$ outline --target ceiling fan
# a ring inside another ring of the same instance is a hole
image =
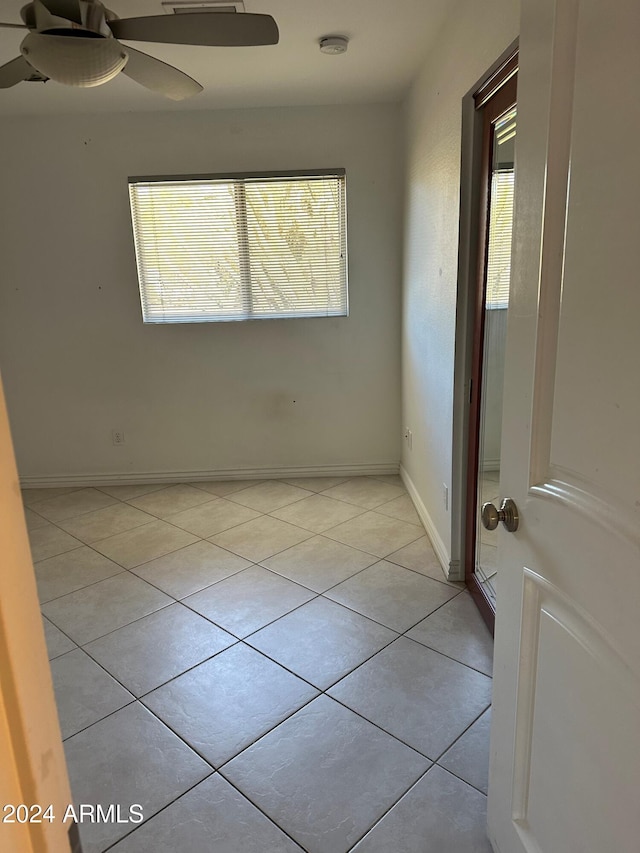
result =
[[[203,87],[186,74],[154,57],[120,43],[119,39],[163,43],[214,46],[244,46],[276,44],[279,38],[278,26],[270,15],[227,12],[196,12],[172,16],[166,15],[120,19],[98,0],[33,0],[21,9],[22,24],[0,23],[0,27],[30,30],[20,45],[21,55],[0,67],[0,88],[9,88],[23,81],[44,81],[51,79],[67,85],[86,87],[101,85],[122,72],[145,87],[175,100],[191,97],[201,91]]]

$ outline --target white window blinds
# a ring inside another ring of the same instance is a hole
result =
[[[495,171],[492,176],[491,189],[490,214],[486,285],[486,309],[508,308],[510,276],[514,191],[514,170]]]
[[[287,176],[229,176],[177,179],[129,179],[129,190],[143,318],[145,323],[203,322],[296,317],[338,316],[348,314],[346,244],[346,207],[344,170]]]

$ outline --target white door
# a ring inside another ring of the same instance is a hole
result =
[[[501,496],[514,498],[520,513],[520,529],[511,534],[500,525],[492,739],[488,817],[490,840],[498,853],[637,853],[640,849],[640,22],[639,0],[522,0],[514,248],[506,363],[501,465]]]
[[[35,579],[2,385],[0,377],[0,849],[9,853],[57,853],[71,850],[70,841],[77,833],[77,828],[61,820],[71,796]]]

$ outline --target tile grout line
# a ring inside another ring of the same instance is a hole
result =
[[[101,722],[126,707],[138,702],[186,745],[188,749],[194,752],[217,772],[264,737],[276,730],[279,726],[309,705],[318,698],[323,695],[340,705],[364,721],[432,763],[433,766],[486,711],[486,707],[472,722],[439,756],[436,760],[427,755],[351,707],[327,692],[329,690],[398,639],[396,636],[382,647],[324,689],[319,687],[260,650],[255,648],[241,639],[204,660],[199,662],[160,685],[139,696],[134,694],[118,679],[107,670],[84,649],[80,647],[86,654],[133,697],[132,701],[119,708],[112,711],[65,739],[65,741]],[[216,767],[196,748],[144,702],[145,697],[156,690],[167,685],[206,662],[239,644],[247,645],[251,649],[286,671],[294,677],[306,683],[319,693],[289,713],[281,720],[253,740],[234,755]]]
[[[92,639],[83,644],[79,643],[66,633],[49,617],[45,613],[41,614],[78,647],[84,651],[94,660],[95,660],[91,654],[85,647],[98,640],[111,635],[122,629],[135,624],[152,615],[170,607],[176,604],[181,604],[187,609],[195,615],[206,620],[210,624],[234,638],[234,642],[220,651],[197,663],[175,676],[152,689],[156,689],[169,683],[176,678],[208,660],[225,650],[240,642],[245,643],[253,649],[259,652],[297,677],[305,681],[317,689],[321,689],[294,671],[291,670],[279,661],[271,657],[261,650],[253,646],[248,642],[250,638],[264,629],[273,625],[306,605],[319,598],[346,609],[358,616],[367,620],[396,634],[396,636],[370,656],[366,658],[326,688],[327,690],[334,686],[340,681],[345,678],[377,654],[382,651],[398,639],[402,637],[412,642],[417,643],[435,653],[490,679],[491,676],[474,667],[424,643],[406,636],[407,632],[411,630],[423,621],[428,618],[455,598],[459,593],[420,619],[413,625],[408,628],[404,632],[400,632],[393,628],[354,609],[334,600],[312,590],[308,590],[315,593],[312,597],[306,601],[296,606],[258,628],[250,633],[240,637],[219,623],[187,604],[184,599],[179,600],[174,598],[171,603],[166,604],[127,623],[111,630],[100,636]],[[255,564],[239,571],[220,580],[197,592],[201,592],[235,576],[241,574],[251,568],[256,568]],[[66,652],[51,659],[52,660],[63,656],[70,652]],[[90,584],[82,589],[86,589],[102,581],[98,581],[94,584]],[[367,569],[363,569],[351,577],[353,577]],[[154,587],[159,591],[166,595],[159,587]],[[100,663],[96,659],[95,663]],[[147,695],[150,691],[142,695]],[[260,569],[265,567],[258,566]],[[124,684],[125,689],[129,690]],[[114,575],[110,577],[115,577],[118,575]],[[150,583],[151,587],[155,585]],[[308,589],[306,586],[302,588]],[[187,595],[185,598],[191,597]],[[70,595],[74,593],[67,593]],[[194,595],[198,593],[191,593]],[[51,599],[54,601],[58,599]]]
[[[309,853],[308,848],[304,847],[301,843],[297,841],[266,812],[256,803],[252,800],[235,784],[226,776],[218,770],[217,772],[225,782],[232,787],[245,799],[265,817],[281,832],[300,848],[303,853]]]
[[[183,528],[178,525],[174,524],[170,521],[171,515],[169,517],[165,518],[160,517],[132,505],[128,500],[124,500],[116,498],[112,499],[116,502],[111,506],[115,506],[118,503],[123,504],[127,506],[131,506],[135,509],[139,509],[139,511],[145,512],[149,515],[153,517],[154,521],[160,521],[164,522],[171,525],[173,527],[178,530],[197,536],[199,540],[204,541],[209,541],[211,537],[216,536],[227,531],[238,527],[243,524],[250,523],[251,520],[246,522],[241,522],[237,524],[211,534],[208,536],[198,536],[198,534],[193,533],[185,528]],[[389,559],[391,557],[399,550],[412,544],[416,541],[424,536],[428,537],[425,530],[421,523],[413,526],[419,527],[422,531],[422,535],[417,537],[413,540],[397,549],[384,556],[382,556],[365,551],[352,545],[347,545],[347,543],[339,543],[344,544],[348,547],[350,547],[374,557],[375,557],[379,560],[388,560],[389,562],[393,562],[393,560]],[[306,532],[312,534],[307,538],[311,538],[315,535],[322,535],[334,542],[340,542],[340,540],[333,539],[330,537],[325,535],[335,528],[346,522],[340,522],[336,525],[334,525],[321,532],[310,531],[310,530],[292,522],[285,522],[284,523],[290,524],[295,527]],[[126,533],[134,529],[138,529],[146,524],[150,524],[154,522],[150,521],[125,530],[120,533],[113,534],[100,540],[96,540],[92,543],[82,542],[82,544],[88,547],[92,547],[100,542],[102,542],[109,538]],[[334,500],[337,500],[342,503],[346,503],[351,506],[357,506],[361,507],[363,511],[357,516],[354,516],[354,519],[360,517],[364,514],[368,512],[375,512],[378,507],[370,508],[365,508],[360,505],[356,504],[351,504],[346,501],[340,501],[340,499],[331,498]],[[423,574],[423,576],[429,577],[433,580],[436,580],[449,586],[453,585],[446,580],[441,580],[437,579],[418,571],[405,566],[400,567],[404,568],[409,571],[415,571],[419,574]],[[266,512],[263,512],[255,509],[253,511],[261,513],[258,517],[273,517],[279,521],[284,521],[269,514],[278,509]],[[295,545],[291,546],[288,546],[282,550],[261,559],[269,559],[280,554],[289,549],[296,546]],[[74,536],[69,533],[62,528],[55,522],[50,521],[49,519],[45,519],[62,531],[68,535]],[[214,500],[227,500],[224,496],[215,495],[210,503]],[[149,560],[132,567],[133,569],[145,564],[145,563],[150,562],[154,559],[158,559],[159,557],[154,557]],[[161,489],[157,490],[149,494],[154,494],[158,491],[162,491],[174,485],[183,485],[181,484],[171,484]],[[189,546],[181,546],[181,547],[172,551],[167,552],[167,554],[159,555],[160,556],[165,556],[170,553],[175,553],[183,548]],[[407,522],[397,518],[390,516],[384,516],[393,520],[400,521],[407,524],[411,524],[411,522]],[[286,506],[291,506],[304,498],[293,501],[291,504],[287,504],[280,508],[286,508]],[[80,513],[77,515],[71,516],[68,518],[75,518],[80,515],[84,515],[89,513]],[[198,504],[190,509],[195,509],[199,506],[209,502],[206,501],[201,504]],[[401,495],[387,501],[386,504],[396,499],[403,496]],[[179,512],[188,511],[189,507],[187,510],[182,510],[172,514],[173,515],[179,514]],[[103,553],[96,548],[92,548],[99,553]],[[132,570],[127,567],[123,566],[123,568],[127,570]],[[235,503],[231,499],[227,499],[231,503]],[[119,565],[123,565],[114,560],[111,561],[115,562]],[[95,512],[100,510],[92,510],[88,512]],[[320,493],[313,493],[309,496],[313,496],[313,494],[322,494]],[[67,519],[58,519],[60,522]],[[243,506],[245,505],[239,504],[235,504],[239,506]],[[408,494],[405,488],[405,494],[409,495]],[[132,498],[129,500],[134,500],[137,498]],[[394,565],[402,565],[400,564],[394,563]],[[260,561],[258,561],[251,561],[256,563]],[[384,504],[378,505],[383,507]],[[235,554],[238,556],[242,556],[243,555]],[[246,508],[252,509],[250,506]],[[59,555],[51,555],[54,556],[61,556]],[[229,550],[224,548],[223,548],[223,550]],[[347,521],[353,520],[352,518]],[[69,553],[67,552],[60,552],[63,553]],[[251,486],[246,488],[252,488]],[[244,491],[242,489],[238,491]],[[74,548],[69,550],[75,550]],[[356,478],[350,478],[353,479],[358,479]],[[197,544],[195,543],[189,543],[192,544]],[[224,547],[222,546],[216,546],[219,547]],[[235,552],[229,552],[232,553],[237,553]],[[48,558],[42,558],[45,559],[50,559]],[[110,497],[114,497],[109,495],[108,495]],[[109,507],[104,507],[105,509]],[[103,556],[107,556],[103,554]]]
[[[464,778],[458,773],[442,765],[438,762],[434,762],[432,766],[437,767],[453,776],[460,781],[471,788],[478,793],[483,796],[486,801],[487,796],[488,796],[486,792],[479,788],[468,780]],[[487,708],[483,713],[486,713]]]
[[[119,563],[115,560],[103,554],[91,545],[82,543],[78,548],[74,548],[62,553],[33,562],[34,568],[39,563],[45,562],[46,560],[53,559],[57,557],[61,557],[65,554],[69,554],[80,549],[80,548],[84,547],[88,548],[111,562],[121,570],[96,581],[85,584],[84,585],[68,591],[45,601],[40,600],[40,607],[51,602],[80,591],[89,588],[118,575],[127,572],[133,575],[140,580],[156,589],[166,595],[172,598],[177,603],[184,603],[184,599],[192,595],[194,595],[212,587],[213,586],[232,577],[245,571],[250,568],[258,567],[270,572],[276,576],[283,579],[309,590],[317,595],[324,595],[354,577],[381,562],[392,562],[385,558],[376,558],[374,562],[368,566],[358,570],[351,575],[343,579],[328,587],[321,592],[318,591],[306,586],[298,581],[294,580],[288,576],[282,574],[276,570],[263,564],[263,562],[253,562],[248,560],[235,552],[229,551],[221,546],[215,545],[215,543],[210,543],[233,556],[246,560],[251,564],[233,572],[225,577],[194,591],[181,598],[177,598],[169,593],[161,587],[146,578],[144,578],[137,574],[136,570],[154,561],[177,553],[201,542],[209,542],[209,539],[198,539],[197,541],[181,547],[173,551],[170,551],[157,557],[154,557],[149,560],[132,567],[133,568],[128,568]],[[399,564],[393,563],[393,565],[398,567],[407,571],[411,571],[415,574],[424,577],[428,580],[433,580],[439,583],[441,582],[416,570],[410,569]],[[287,547],[281,551],[261,559],[267,560],[285,553],[298,545],[303,543],[297,543],[297,545]],[[465,589],[459,589],[458,592],[442,605],[439,605],[437,609],[457,597],[460,593],[465,591]],[[457,589],[450,584],[444,583],[448,588]],[[341,602],[333,602],[341,604],[349,609],[354,610],[351,608]],[[411,630],[414,625],[405,630]],[[367,616],[365,617],[371,619],[372,617]],[[430,614],[422,618],[427,618]],[[376,556],[370,554],[367,556]],[[353,546],[345,546],[349,548]],[[364,554],[368,552],[360,552]],[[54,622],[50,618],[49,621]],[[360,611],[353,611],[358,613]],[[359,614],[364,616],[366,614]],[[372,619],[372,621],[378,621],[373,619]],[[384,627],[390,627],[385,625],[384,625]],[[334,540],[328,540],[333,542]],[[334,600],[327,597],[330,600]],[[383,622],[378,624],[384,624]],[[403,633],[402,631],[397,633]]]
[[[274,664],[278,666],[296,678],[307,684],[315,690],[319,691],[317,694],[301,706],[287,715],[284,719],[277,723],[257,738],[226,762],[220,765],[220,768],[214,768],[212,772],[205,777],[205,779],[209,778],[217,772],[219,773],[221,768],[223,768],[231,761],[240,755],[264,737],[270,734],[282,724],[318,698],[323,694],[345,708],[349,711],[357,716],[370,725],[372,725],[397,742],[402,744],[427,760],[432,762],[425,772],[402,794],[398,798],[381,817],[376,820],[355,843],[350,849],[357,845],[383,818],[389,811],[397,805],[400,801],[434,766],[438,766],[442,769],[471,787],[475,790],[484,795],[485,794],[466,780],[449,770],[443,767],[437,763],[464,735],[478,720],[487,711],[486,707],[473,722],[468,725],[465,729],[442,753],[437,760],[433,760],[399,738],[377,724],[368,719],[363,715],[343,703],[339,700],[329,695],[327,691],[334,687],[344,679],[348,677],[360,667],[367,663],[374,657],[388,647],[401,636],[411,640],[414,638],[406,637],[406,634],[419,623],[428,618],[455,598],[459,596],[465,589],[460,589],[446,601],[425,616],[420,619],[414,624],[401,633],[380,622],[338,601],[337,602],[325,595],[327,593],[369,568],[380,562],[387,560],[394,565],[396,565],[400,568],[410,571],[423,576],[430,580],[434,580],[439,583],[442,583],[452,589],[457,588],[445,580],[440,581],[437,579],[418,571],[394,562],[391,558],[396,551],[391,552],[389,555],[381,557],[362,550],[346,543],[341,543],[348,547],[365,554],[374,558],[374,562],[369,566],[359,569],[351,575],[322,591],[318,592],[307,587],[303,584],[277,572],[268,566],[263,565],[258,561],[250,561],[250,565],[233,572],[225,577],[199,590],[197,590],[181,599],[171,596],[159,587],[147,580],[136,575],[135,570],[151,562],[156,559],[176,553],[190,546],[187,545],[156,557],[151,558],[151,560],[146,561],[135,566],[130,569],[120,564],[115,560],[111,561],[123,571],[128,571],[136,577],[158,590],[172,599],[170,603],[166,604],[162,607],[128,623],[115,629],[102,636],[107,636],[129,625],[141,620],[170,606],[175,603],[182,604],[189,610],[198,616],[203,618],[216,627],[221,629],[227,634],[235,640],[230,645],[208,657],[196,663],[192,666],[174,676],[170,679],[155,687],[138,697],[131,693],[131,691],[97,661],[93,658],[90,652],[80,644],[78,644],[61,629],[48,617],[43,617],[53,624],[65,637],[66,635],[77,647],[71,651],[76,651],[78,647],[107,674],[111,678],[126,690],[133,697],[131,702],[103,717],[88,726],[69,736],[72,737],[76,734],[86,730],[97,723],[105,719],[120,710],[138,702],[143,707],[155,718],[168,729],[173,732],[176,737],[190,750],[198,755],[210,766],[210,762],[202,756],[183,738],[175,732],[171,728],[165,721],[160,718],[149,708],[145,705],[143,699],[152,692],[170,683],[185,674],[195,669],[199,666],[213,659],[224,652],[236,646],[241,643],[259,654]],[[318,687],[285,666],[276,659],[271,657],[266,653],[250,645],[250,638],[267,627],[276,623],[285,618],[292,613],[319,598],[324,598],[324,600],[340,606],[361,617],[367,619],[371,622],[392,631],[396,635],[387,643],[354,666],[354,667],[342,675],[334,682],[323,689]],[[237,637],[231,632],[222,626],[195,610],[187,604],[185,604],[184,599],[199,592],[209,589],[224,580],[230,579],[250,568],[256,567],[261,568],[276,576],[295,584],[314,594],[311,598],[272,620],[244,637]],[[320,532],[312,531],[297,524],[283,520],[285,519],[279,519],[270,513],[275,512],[282,508],[278,508],[268,512],[262,512],[258,510],[252,510],[260,514],[255,519],[267,517],[274,518],[279,521],[283,521],[306,532],[312,534],[307,538],[313,538],[313,536],[323,536],[328,540],[334,542],[340,541],[324,535],[334,527],[329,528]],[[487,677],[487,674],[475,669],[451,656],[432,648],[426,644],[414,639],[413,641],[435,653],[450,659],[454,662],[473,670]],[[183,792],[174,799],[152,815],[148,820],[150,820],[170,805],[177,801],[201,782],[206,780],[203,779],[190,788]],[[267,815],[255,804],[253,804],[259,811],[267,817],[274,825],[297,845],[302,846],[293,838],[287,833],[271,818]],[[356,504],[351,504],[347,501],[340,502],[354,506],[358,506],[362,511],[357,515],[352,518],[357,519],[367,512],[375,512],[380,507],[368,508],[364,508]],[[52,557],[59,556],[65,553],[70,553],[74,550],[78,550],[79,547],[85,546],[90,548],[96,553],[100,554],[101,552],[94,548],[92,543],[81,543],[77,548],[73,548],[66,552],[63,552],[59,555],[51,555]],[[305,497],[297,499],[291,503],[284,506],[283,509],[305,499],[314,495],[321,495],[323,492],[316,492],[309,490],[311,493]],[[283,553],[296,547],[296,545],[292,545],[262,559],[269,559]],[[219,774],[246,799],[251,802],[250,798],[245,794],[221,773]],[[407,524],[412,524],[403,519],[392,516],[388,516],[384,513],[378,512],[381,516]],[[162,518],[155,516],[153,520],[159,520],[165,522],[178,529],[184,532],[190,532]],[[111,505],[115,507],[118,503],[130,506],[133,506],[127,501],[114,498],[115,503]],[[195,534],[190,534],[196,536],[196,542],[189,544],[197,544],[198,542],[209,541],[207,537],[200,537]],[[424,529],[421,535],[411,542],[397,550],[402,550],[403,547],[406,547],[426,535]],[[242,555],[218,545],[216,547],[222,548],[230,554],[242,557]],[[126,837],[148,822],[146,819],[143,824],[137,826],[123,837]],[[61,530],[56,522],[54,522],[41,516],[45,521]],[[216,495],[212,495],[212,500],[219,499],[226,500],[225,496]],[[379,506],[384,506],[385,504],[404,496],[400,495],[390,499]],[[121,837],[111,844],[107,849],[110,849],[122,839]],[[57,659],[71,652],[66,652],[57,656],[51,660]],[[133,528],[129,528],[130,531],[145,525],[140,524]],[[31,507],[25,507],[31,510],[37,515],[40,515]],[[89,584],[78,589],[84,589],[95,584]],[[89,640],[87,645],[102,637]],[[225,528],[226,531],[241,525],[235,525],[230,528]],[[109,577],[115,577],[123,572],[119,572]],[[335,527],[347,522],[339,522]],[[192,508],[196,510],[198,506],[204,505],[200,504]],[[351,479],[356,479],[351,477],[344,482],[348,482]],[[236,503],[229,499],[228,503]],[[77,517],[87,513],[79,513]],[[72,590],[69,594],[80,590]],[[177,484],[170,484],[163,488],[167,488],[171,485]],[[341,500],[337,498],[330,498],[333,500]],[[235,504],[238,506],[246,506],[242,504]],[[69,535],[74,535],[62,530]],[[110,560],[106,555],[101,555]],[[58,599],[50,599],[51,602]],[[164,489],[159,489],[155,491],[161,491]],[[377,479],[374,476],[370,479]],[[215,532],[212,536],[217,536]],[[138,506],[133,508],[140,509]],[[241,489],[237,491],[242,491],[245,489]],[[91,512],[100,510],[91,510]],[[153,522],[144,522],[148,524]],[[94,583],[99,583],[102,581],[98,581]],[[208,491],[202,489],[203,492]],[[247,508],[253,509],[251,506]],[[103,540],[95,540],[98,542]],[[50,558],[42,558],[45,560]],[[334,487],[327,487],[329,489]],[[241,522],[241,524],[248,522]],[[217,543],[210,543],[215,545]],[[209,502],[205,501],[204,504]],[[245,488],[251,488],[250,486]],[[80,491],[80,489],[74,491]],[[140,510],[144,512],[146,510]],[[413,525],[417,527],[419,525]],[[245,556],[243,559],[247,559]],[[213,494],[208,492],[208,494]],[[427,541],[429,541],[427,536]],[[64,596],[59,596],[59,598]],[[351,519],[346,520],[350,521]]]
[[[383,732],[388,736],[401,743],[408,748],[435,764],[443,757],[446,753],[471,727],[486,711],[489,706],[482,711],[465,729],[454,741],[446,747],[437,759],[433,759],[396,735],[391,733],[380,725],[369,719],[358,711],[352,708],[339,699],[331,695],[327,692],[358,669],[396,641],[401,635],[394,637],[386,644],[361,661],[346,673],[326,687],[322,688],[290,669],[282,663],[261,650],[250,645],[246,641],[253,633],[244,638],[236,638],[236,642],[234,642],[210,656],[196,663],[187,669],[182,671],[176,675],[139,696],[135,694],[121,681],[92,656],[91,652],[81,646],[77,647],[82,651],[111,678],[132,696],[131,701],[96,720],[64,739],[67,740],[101,722],[126,707],[138,702],[144,707],[188,747],[192,751],[209,764],[209,760],[204,757],[192,744],[177,732],[164,720],[145,704],[144,700],[149,694],[162,687],[166,686],[179,678],[203,664],[213,659],[224,652],[240,644],[244,645],[286,671],[294,677],[304,682],[318,692],[315,696],[311,697],[308,701],[293,711],[265,732],[260,735],[253,741],[217,768],[213,770],[219,770],[232,760],[255,744],[259,740],[272,732],[284,722],[322,695],[336,702],[366,722]],[[288,614],[285,614],[269,624],[273,624]],[[218,627],[222,627],[215,623],[211,623]],[[222,629],[232,636],[226,629]],[[453,658],[454,662],[461,663]],[[319,598],[322,596],[318,595],[314,598]],[[258,629],[254,634],[263,629]],[[304,604],[298,606],[303,608]],[[463,779],[468,784],[472,784]],[[437,650],[431,650],[437,653]],[[68,651],[66,654],[72,653]],[[73,652],[79,649],[74,649]]]
[[[209,779],[216,774],[215,768],[210,773],[180,794],[149,817],[144,819],[141,823],[112,842],[106,847],[96,853],[106,853],[122,841],[147,824],[167,808],[172,805],[199,785]]]
[[[433,762],[429,768],[389,807],[380,818],[377,819],[356,841],[345,853],[351,853],[359,843],[361,843],[401,801],[403,799],[410,794],[413,789],[436,767],[450,774],[482,795],[486,799],[486,794],[476,788],[465,780],[435,762]]]
[[[44,600],[39,600],[41,612],[44,606],[72,594],[88,589],[105,581],[123,574],[128,571],[120,566],[119,564],[115,564],[121,570],[98,580],[87,583],[83,586],[68,591],[52,598]],[[43,613],[52,623],[58,627],[56,624],[50,617]],[[72,553],[72,551],[63,553]],[[76,551],[80,549],[72,549]],[[60,557],[64,555],[56,555]]]
[[[433,652],[438,654],[475,672],[493,681],[493,676],[457,658],[423,642],[412,637],[407,637],[406,632],[400,636],[402,636],[406,639],[419,644]],[[428,614],[430,615],[424,618],[429,618],[432,614]]]
[[[360,842],[373,831],[378,824],[399,804],[401,800],[411,792],[426,776],[435,765],[432,763],[385,811],[370,827],[366,829],[364,833],[351,845],[345,853],[351,853]]]
[[[416,622],[403,631],[399,631],[386,624],[343,603],[326,596],[326,593],[337,587],[361,573],[376,565],[376,563],[357,571],[352,575],[320,593],[305,586],[289,578],[283,576],[268,567],[254,563],[229,575],[201,589],[189,594],[181,599],[177,599],[152,582],[135,574],[135,570],[124,569],[121,571],[95,582],[82,587],[41,603],[43,605],[80,591],[89,588],[126,572],[133,575],[141,581],[142,581],[173,600],[169,603],[164,604],[159,608],[134,619],[107,632],[99,637],[95,637],[83,644],[76,641],[70,635],[65,634],[76,646],[81,647],[116,632],[121,629],[137,622],[163,609],[165,609],[175,604],[181,604],[198,616],[205,619],[216,627],[235,637],[239,642],[244,640],[261,630],[275,623],[286,616],[314,600],[320,597],[336,605],[344,607],[351,612],[387,629],[394,631],[398,636],[404,636],[415,627],[461,594],[465,590],[460,590],[449,599],[422,617]],[[224,627],[219,623],[197,610],[191,605],[187,603],[185,599],[211,588],[216,585],[237,576],[250,569],[256,567],[261,568],[271,573],[275,576],[283,579],[313,593],[313,597],[309,599],[261,626],[249,634],[239,637],[231,631]],[[406,639],[416,642],[434,652],[450,659],[477,672],[490,678],[491,676],[451,656],[413,638],[406,637]],[[58,629],[65,633],[50,617],[43,613],[43,615]],[[383,562],[383,559],[376,561]],[[202,542],[208,540],[198,540]],[[168,552],[172,554],[178,552]],[[117,565],[121,565],[114,562]]]
[[[490,702],[469,724],[439,756],[434,761],[434,763],[439,763],[440,761],[453,746],[469,731],[492,706]],[[453,775],[457,775],[453,771],[449,770]],[[444,770],[449,768],[443,767]]]
[[[217,775],[221,777],[225,783],[229,785],[244,799],[267,819],[276,829],[287,837],[303,851],[303,853],[308,853],[307,849],[298,842],[281,827],[265,812],[258,806],[249,799],[246,795],[224,776],[214,769],[211,773],[179,795],[137,826],[119,838],[99,853],[107,853],[111,850],[119,843],[134,833],[193,790],[199,785]]]
[[[320,692],[289,713],[281,720],[266,731],[261,734],[230,758],[223,762],[217,767],[210,762],[205,756],[180,734],[172,728],[172,726],[160,717],[150,708],[143,701],[144,697],[158,688],[154,688],[146,694],[140,697],[135,696],[117,679],[105,670],[110,676],[133,696],[132,701],[106,715],[88,726],[87,726],[65,739],[68,740],[76,735],[86,731],[94,725],[103,721],[117,712],[133,705],[137,702],[143,707],[162,725],[170,731],[192,752],[212,768],[212,773],[209,774],[190,788],[183,792],[144,821],[140,825],[135,827],[128,835],[140,828],[146,823],[170,805],[174,803],[199,784],[217,772],[242,795],[246,799],[272,822],[276,827],[300,846],[303,846],[291,836],[272,818],[261,809],[242,789],[238,787],[222,772],[226,765],[249,749],[262,739],[275,731],[278,727],[308,706],[321,696],[325,696],[343,707],[348,711],[356,715],[366,723],[373,726],[386,735],[419,755],[431,763],[429,767],[399,796],[397,800],[392,803],[387,811],[376,820],[355,843],[348,849],[353,849],[379,822],[394,806],[398,804],[403,797],[436,765],[447,772],[452,772],[438,764],[436,760],[432,759],[395,735],[392,734],[382,727],[327,693],[326,691],[337,684],[342,678],[328,687],[322,690],[305,679],[289,670],[281,664],[259,650],[251,648],[255,651],[259,653],[272,662],[281,667]],[[465,730],[459,737],[455,739],[439,757],[438,761],[480,717],[488,709],[484,709],[481,713]],[[245,641],[240,640],[225,649],[224,649],[207,659],[210,660],[230,648]],[[457,778],[480,792],[478,793],[484,794],[464,779],[456,774],[452,773]],[[126,836],[123,836],[112,843],[105,851],[112,847]],[[181,673],[164,684],[170,683],[185,673]],[[201,664],[197,664],[184,672],[190,671]],[[395,639],[382,648],[385,648],[396,640]],[[377,652],[367,659],[368,661],[378,653]],[[359,664],[351,672],[358,668]],[[87,652],[90,658],[92,656]]]

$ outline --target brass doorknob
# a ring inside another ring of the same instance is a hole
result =
[[[481,520],[484,527],[488,530],[495,530],[499,522],[503,523],[506,529],[510,532],[514,532],[518,529],[519,523],[519,515],[517,507],[513,500],[509,498],[505,498],[502,502],[499,510],[497,510],[493,503],[488,502],[482,505],[481,512]]]

